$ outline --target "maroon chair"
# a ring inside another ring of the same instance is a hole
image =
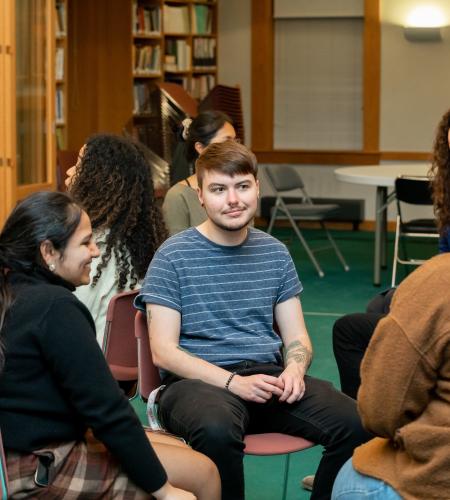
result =
[[[138,363],[138,391],[143,400],[147,400],[149,395],[153,390],[161,385],[161,380],[159,372],[152,359],[146,317],[144,313],[138,311],[135,316],[135,336],[137,341]]]
[[[260,434],[249,434],[244,437],[245,447],[244,452],[248,455],[270,456],[271,455],[286,455],[284,471],[283,493],[281,499],[286,499],[290,460],[290,454],[313,447],[315,444],[303,438],[281,433],[262,433]],[[145,315],[141,312],[137,312],[135,319],[135,333],[138,344],[139,386],[139,392],[142,398],[147,400],[151,391],[161,385],[161,381],[159,372],[152,360],[150,343]]]
[[[132,290],[132,291],[120,293],[116,295],[111,299],[107,310],[105,331],[102,348],[109,366],[113,375],[116,380],[125,381],[132,381],[138,379],[138,368],[137,345],[134,333],[134,318],[136,310],[133,305],[134,299],[138,295],[138,290]]]

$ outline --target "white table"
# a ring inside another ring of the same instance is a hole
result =
[[[393,164],[388,164],[369,166],[359,166],[340,168],[335,170],[335,176],[340,181],[363,185],[369,185],[376,186],[375,220],[374,266],[374,274],[373,283],[378,287],[381,283],[380,274],[381,266],[386,267],[386,262],[387,254],[386,250],[387,234],[387,208],[390,202],[395,198],[395,194],[391,192],[388,196],[388,188],[393,188],[395,184],[395,179],[401,175],[416,176],[426,176],[430,168],[430,164],[420,163],[397,163]]]

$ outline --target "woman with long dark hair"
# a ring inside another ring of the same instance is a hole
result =
[[[138,287],[156,250],[168,236],[161,213],[156,203],[150,167],[141,146],[127,138],[109,134],[98,134],[90,137],[80,151],[77,164],[67,171],[66,184],[73,198],[80,204],[90,217],[95,239],[101,251],[101,256],[92,268],[90,285],[79,288],[75,294],[88,307],[95,321],[98,341],[102,346],[108,304],[115,294]]]
[[[146,435],[131,406],[113,378],[96,340],[93,320],[87,309],[72,293],[76,286],[89,283],[91,262],[100,254],[94,240],[88,215],[67,194],[45,192],[35,194],[24,200],[13,210],[0,234],[0,334],[3,365],[0,377],[0,427],[6,452],[6,460],[11,498],[147,498],[188,500],[194,498],[190,491],[199,499],[220,498],[218,472],[209,460],[173,439]]]
[[[232,120],[224,113],[212,110],[200,113],[194,120],[188,119],[183,121],[181,134],[184,147],[185,158],[192,167],[191,174],[170,188],[165,197],[162,209],[167,227],[171,236],[183,230],[203,223],[207,217],[204,209],[199,202],[197,194],[198,183],[194,168],[195,161],[208,144],[220,142],[236,138],[236,133],[232,124]]]

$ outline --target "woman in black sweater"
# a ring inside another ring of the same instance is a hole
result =
[[[156,437],[153,447],[129,403],[113,378],[96,341],[94,323],[87,309],[72,293],[76,286],[89,283],[90,263],[99,253],[94,241],[88,216],[67,195],[60,193],[36,193],[20,203],[8,218],[0,235],[0,329],[2,369],[0,379],[0,426],[5,447],[11,497],[54,498],[149,498],[182,500],[195,498],[208,500],[220,498],[220,482],[214,465],[208,459],[173,439]]]

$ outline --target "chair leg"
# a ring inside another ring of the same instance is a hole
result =
[[[279,204],[279,200],[278,197],[273,208],[272,213],[267,231],[268,234],[271,234],[274,224],[278,210]]]
[[[350,269],[338,247],[334,239],[329,231],[323,222],[321,221],[320,223],[322,228],[325,232],[327,236],[329,241],[335,252],[345,271],[349,271],[349,269]]]
[[[396,227],[394,246],[393,269],[392,272],[391,287],[395,287],[397,270],[398,258],[399,243],[400,231],[400,218],[397,214]]]
[[[288,212],[288,217],[295,232],[297,236],[300,240],[307,254],[314,266],[320,278],[324,277],[324,273],[321,268],[318,262],[309,246],[306,241],[297,225]]]
[[[283,487],[282,500],[286,500],[287,494],[288,479],[289,475],[290,459],[290,453],[286,454],[285,464],[284,479]]]

